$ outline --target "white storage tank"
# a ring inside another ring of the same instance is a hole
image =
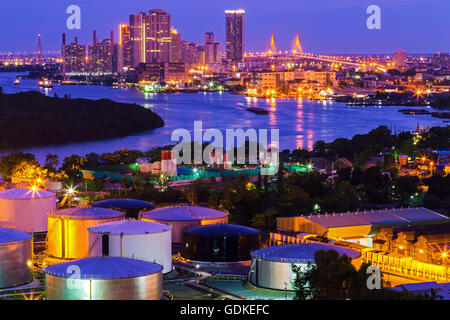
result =
[[[21,231],[5,228],[0,228],[0,288],[7,288],[22,285],[32,281],[32,273],[31,269],[32,265],[32,235]]]
[[[88,258],[66,262],[58,264],[45,268],[45,287],[46,295],[48,300],[160,300],[162,293],[162,266],[157,264],[145,261],[127,258],[115,257],[90,257]]]
[[[84,258],[89,256],[89,235],[88,228],[104,223],[114,221],[123,220],[125,216],[124,212],[103,208],[95,208],[90,207],[86,208],[70,208],[48,213],[48,231],[47,235],[48,253],[54,257],[64,259],[77,259]]]
[[[141,220],[155,222],[165,224],[172,227],[172,243],[182,243],[182,231],[186,229],[201,225],[228,223],[228,213],[226,212],[205,207],[193,206],[168,206],[141,213]]]
[[[114,256],[132,258],[157,263],[163,266],[163,274],[172,271],[172,248],[171,227],[166,225],[153,222],[132,220],[126,221],[119,221],[102,224],[94,227],[89,228],[89,252],[90,256]]]
[[[6,190],[0,191],[0,227],[7,227],[16,229],[25,232],[33,233],[38,232],[43,232],[47,231],[47,218],[46,214],[51,211],[56,209],[56,196],[54,193],[46,191],[29,189],[10,189]]]
[[[346,255],[353,259],[358,259],[361,255],[358,251],[329,244],[319,243],[309,243],[307,244],[293,244],[279,245],[256,250],[251,253],[252,265],[248,277],[250,283],[258,287],[279,290],[294,290],[292,283],[295,279],[295,275],[292,271],[292,264],[298,266],[303,270],[309,262],[314,265],[314,255],[317,250],[335,250],[341,255]]]

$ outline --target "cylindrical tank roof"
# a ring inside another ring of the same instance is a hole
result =
[[[195,235],[199,236],[220,237],[235,237],[240,236],[255,235],[260,233],[260,231],[256,229],[239,225],[227,224],[214,224],[210,225],[204,225],[191,228],[185,231],[186,233]]]
[[[9,189],[1,191],[0,192],[0,199],[21,200],[33,199],[46,198],[55,197],[55,194],[51,192],[40,190],[35,190],[24,188],[20,189]]]
[[[6,228],[0,228],[0,244],[3,244],[17,242],[27,240],[31,238],[32,236],[31,234],[20,231],[14,229]]]
[[[150,208],[154,206],[153,203],[141,200],[124,198],[120,198],[118,199],[109,199],[96,202],[92,203],[93,208],[94,207],[111,208],[124,209],[135,209]]]
[[[107,279],[128,278],[144,276],[157,273],[162,271],[163,267],[158,264],[141,260],[118,257],[91,257],[82,259],[53,265],[44,269],[45,273],[55,276],[64,278],[73,277],[73,266],[77,266],[80,272],[79,279]]]
[[[65,219],[83,220],[98,219],[103,219],[121,217],[125,216],[125,213],[119,211],[103,208],[96,208],[88,207],[86,208],[70,208],[48,213],[48,217],[58,218]]]
[[[170,206],[168,207],[164,207],[145,212],[141,214],[141,217],[147,219],[159,220],[174,221],[187,221],[206,220],[222,218],[228,216],[226,212],[204,207],[194,206]]]
[[[130,220],[126,220],[122,221],[117,221],[106,223],[96,226],[87,229],[91,232],[98,233],[123,234],[127,234],[131,235],[136,234],[149,234],[165,232],[170,231],[172,228],[166,225],[158,223],[146,221]]]
[[[316,251],[323,250],[327,251],[330,250],[335,250],[341,255],[346,255],[353,259],[360,257],[361,255],[358,251],[340,247],[334,245],[319,243],[309,243],[307,244],[291,244],[279,245],[265,248],[254,251],[251,253],[252,257],[259,258],[265,260],[278,262],[301,263],[305,263],[309,262],[314,263],[314,255]]]

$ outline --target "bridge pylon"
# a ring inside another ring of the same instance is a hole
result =
[[[297,28],[296,32],[296,36],[294,41],[293,44],[292,50],[292,54],[297,55],[301,54],[303,52],[302,48],[300,44],[299,37],[299,33]]]

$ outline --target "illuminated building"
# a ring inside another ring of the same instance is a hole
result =
[[[181,61],[185,63],[189,68],[195,68],[205,64],[205,52],[204,48],[196,43],[192,42],[185,41],[181,41]]]
[[[131,65],[131,42],[130,25],[122,24],[119,28],[119,39],[117,57],[117,72],[121,72],[125,69],[129,69]]]
[[[170,62],[177,63],[181,62],[181,35],[175,29],[171,29],[171,51]]]
[[[368,210],[355,212],[339,213],[327,213],[323,214],[306,216],[277,218],[277,228],[281,230],[308,233],[327,237],[332,239],[349,241],[372,247],[372,241],[374,236],[383,228],[398,227],[414,225],[429,225],[449,222],[449,218],[431,210],[424,208],[402,208],[400,209]]]
[[[171,42],[172,38],[171,27],[171,16],[163,10],[157,9],[152,9],[147,13],[143,12],[130,16],[130,26],[132,67],[136,66],[140,63],[159,63],[170,62],[171,54]]]
[[[188,81],[188,76],[187,71],[184,63],[140,63],[136,68],[135,73],[137,78],[136,81],[141,82],[168,81]]]
[[[405,69],[407,65],[406,64],[406,58],[407,56],[406,51],[402,50],[398,51],[395,51],[394,54],[394,58],[395,64],[397,69]]]
[[[244,18],[245,10],[225,10],[226,18],[226,59],[230,62],[238,62],[243,59],[244,49]]]
[[[111,35],[110,39],[106,39],[99,43],[97,39],[96,33],[94,30],[93,35],[93,44],[88,47],[89,56],[88,63],[88,71],[92,74],[111,74],[113,71],[113,56],[114,46],[113,31],[111,31]]]
[[[69,74],[77,74],[86,72],[86,45],[78,45],[78,39],[79,38],[75,37],[75,42],[70,44],[66,45],[65,40],[65,34],[63,34],[63,43],[62,47],[63,59],[63,67],[64,73]]]
[[[450,65],[450,57],[449,53],[443,52],[438,52],[434,54],[433,55],[432,59],[432,63],[434,66],[441,67],[449,67]]]
[[[205,58],[205,63],[208,67],[209,69],[214,70],[216,71],[221,61],[220,44],[221,43],[216,43],[214,37],[214,33],[212,32],[207,32],[205,35],[205,42],[204,46]]]

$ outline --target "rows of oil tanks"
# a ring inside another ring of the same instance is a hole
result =
[[[136,208],[145,207],[142,203],[135,203],[129,199],[117,199],[111,203],[96,203],[92,207],[64,209],[56,211],[56,199],[54,194],[44,191],[35,191],[27,189],[13,189],[0,192],[0,288],[14,287],[28,283],[32,280],[33,234],[47,231],[47,253],[56,260],[66,262],[54,264],[45,269],[47,299],[160,299],[162,291],[162,276],[172,270],[172,243],[182,244],[182,252],[188,259],[210,261],[230,261],[249,260],[250,251],[259,247],[259,232],[254,229],[237,226],[228,225],[228,213],[208,208],[191,206],[174,206],[161,208],[139,213],[140,220],[131,220],[126,217],[136,218]]]

